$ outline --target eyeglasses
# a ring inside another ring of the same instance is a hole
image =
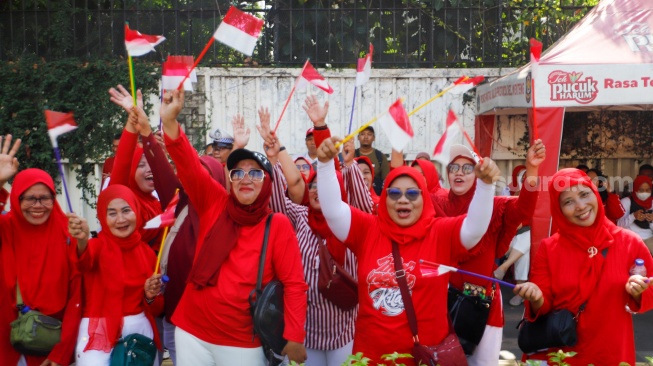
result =
[[[312,182],[308,184],[308,190],[313,192],[316,191],[317,191],[317,182]]]
[[[243,180],[247,176],[254,182],[261,182],[265,179],[265,174],[264,170],[260,169],[252,169],[248,171],[244,171],[243,169],[233,169],[229,171],[229,178],[231,182],[235,182]]]
[[[465,175],[471,174],[474,170],[474,165],[472,164],[463,164],[462,166],[462,173]],[[457,173],[461,168],[460,164],[450,164],[447,166],[449,174],[450,173]]]
[[[421,190],[416,188],[410,188],[403,192],[398,188],[386,188],[387,195],[391,200],[395,201],[399,200],[404,195],[409,201],[413,202],[417,200],[421,195]]]
[[[54,201],[53,200],[53,196],[46,196],[38,197],[32,196],[28,196],[26,197],[18,197],[21,202],[21,203],[25,203],[28,207],[32,207],[39,203],[44,206],[47,207],[52,207]]]
[[[308,164],[296,164],[296,166],[298,170],[303,171],[310,170],[310,165]]]

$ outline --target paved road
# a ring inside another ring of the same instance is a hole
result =
[[[504,336],[502,344],[502,349],[507,350],[516,355],[518,359],[521,357],[521,352],[518,347],[517,342],[517,331],[515,328],[522,317],[524,306],[513,307],[508,304],[508,300],[512,297],[512,293],[508,290],[502,288],[502,292],[504,301],[504,307],[506,322],[504,329]],[[635,336],[637,361],[646,362],[645,356],[653,357],[653,310],[646,313],[637,315],[633,317],[635,332]]]

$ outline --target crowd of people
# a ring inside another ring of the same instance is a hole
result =
[[[653,270],[651,253],[653,230],[651,166],[643,165],[634,181],[631,195],[620,199],[596,169],[562,168],[544,188],[537,169],[547,157],[542,140],[532,142],[523,165],[515,167],[507,195],[495,195],[501,173],[495,162],[462,145],[453,145],[442,178],[427,153],[420,153],[413,162],[405,162],[401,151],[393,151],[390,158],[373,147],[375,128],[362,129],[355,141],[332,136],[326,122],[329,105],[307,96],[303,107],[313,126],[305,134],[306,151],[292,156],[270,125],[270,112],[261,106],[256,127],[264,143],[262,153],[246,149],[251,132],[240,114],[232,119],[233,134],[221,129],[211,132],[212,143],[199,155],[176,120],[184,105],[184,91],[167,91],[159,108],[163,131],[152,132],[139,91],[136,102],[122,86],[109,90],[110,99],[127,113],[124,129],[114,140],[115,157],[105,163],[102,188],[97,203],[98,235],[92,234],[87,221],[74,213],[65,213],[57,202],[53,178],[39,168],[20,171],[16,156],[21,142],[8,135],[0,140],[0,188],[12,178],[11,192],[0,191],[0,203],[11,202],[11,209],[0,218],[0,364],[22,366],[75,365],[113,365],[114,354],[130,336],[138,335],[150,341],[152,349],[167,350],[173,363],[180,366],[267,365],[269,361],[254,327],[249,299],[257,283],[262,246],[267,251],[261,272],[263,285],[277,279],[283,286],[284,347],[279,356],[309,366],[338,366],[360,351],[373,364],[384,363],[383,354],[410,354],[417,343],[436,346],[452,336],[461,340],[468,365],[497,365],[504,328],[504,304],[498,282],[489,278],[502,279],[514,268],[515,289],[510,305],[525,303],[524,320],[531,323],[563,308],[575,314],[578,342],[561,349],[578,353],[567,362],[572,365],[636,363],[632,315],[653,309],[653,297],[647,273],[630,271],[634,264]],[[35,354],[13,346],[12,327],[28,308],[61,322],[60,341],[44,354]],[[490,308],[478,341],[454,332],[448,299],[452,290],[484,299]],[[357,282],[358,305],[345,307],[325,294],[320,285],[320,260],[325,252]],[[554,232],[532,254],[529,229],[539,195],[549,194]],[[144,225],[176,200],[175,221],[169,229],[144,229]],[[434,276],[422,267],[422,260],[467,271]],[[547,365],[546,349],[523,355]],[[417,366],[417,360],[407,357],[399,362]]]

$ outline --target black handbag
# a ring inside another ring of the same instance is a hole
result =
[[[273,213],[267,217],[260,259],[256,287],[249,296],[250,311],[252,315],[255,334],[259,336],[261,342],[266,356],[271,365],[276,365],[280,360],[275,354],[279,355],[288,342],[283,338],[284,324],[284,306],[283,299],[284,291],[282,283],[277,280],[272,280],[262,290],[262,281],[269,234]]]
[[[517,326],[519,330],[518,335],[518,346],[524,353],[529,354],[545,350],[550,348],[571,347],[576,345],[577,341],[576,325],[580,315],[584,310],[588,299],[586,299],[579,308],[578,312],[575,316],[572,312],[566,309],[558,309],[539,317],[533,322],[527,321],[524,317]],[[601,253],[605,259],[609,248],[605,248]],[[600,274],[598,279],[596,286],[600,283]]]
[[[484,298],[479,295],[469,295],[451,286],[448,288],[448,312],[455,331],[464,350],[467,355],[472,355],[483,336],[489,316],[491,304],[493,298]],[[493,293],[496,287],[493,283]]]

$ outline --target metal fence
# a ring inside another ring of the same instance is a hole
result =
[[[239,3],[238,7],[265,19],[265,27],[252,60],[220,45],[213,46],[202,63],[207,66],[234,65],[301,65],[307,57],[318,66],[351,67],[372,42],[375,48],[374,62],[380,67],[426,68],[439,67],[489,67],[512,66],[525,60],[524,46],[531,33],[546,33],[545,46],[566,31],[572,24],[551,19],[543,32],[541,23],[529,26],[523,15],[533,11],[540,1],[532,0],[530,7],[526,1],[492,0],[274,0]],[[222,0],[6,0],[0,4],[0,60],[12,60],[30,53],[49,60],[67,57],[90,58],[125,57],[123,23],[128,22],[132,28],[148,34],[163,34],[168,40],[156,48],[158,52],[144,57],[157,62],[166,55],[198,55],[217,27],[232,2]],[[567,0],[558,9],[561,16],[573,17],[586,12],[588,0]]]

